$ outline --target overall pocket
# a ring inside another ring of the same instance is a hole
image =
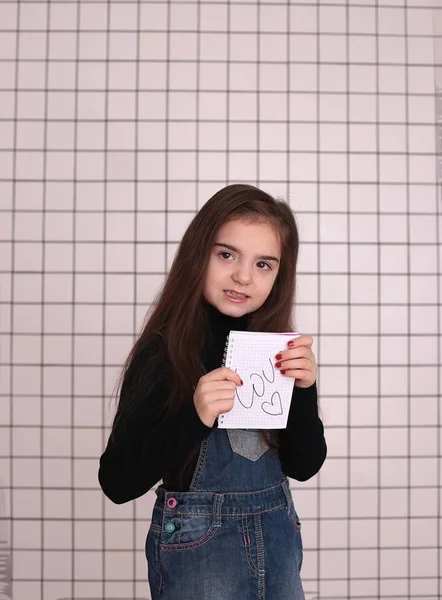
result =
[[[301,530],[301,522],[295,508],[294,504],[292,499],[289,505],[288,510],[288,515],[293,527],[295,534],[295,542],[296,560],[299,572],[301,571],[303,560],[303,546]]]
[[[231,448],[233,452],[253,462],[255,462],[265,454],[269,450],[269,446],[267,444],[261,431],[254,429],[228,429],[227,432]]]
[[[217,533],[221,526],[221,507],[223,496],[215,493],[212,506],[209,504],[203,508],[199,506],[192,507],[192,503],[182,505],[173,497],[166,498],[161,534],[160,545],[160,550],[168,552],[189,550],[193,550],[201,547],[208,543]],[[184,494],[178,494],[178,498]]]
[[[298,515],[295,509],[293,501],[292,501],[288,509],[289,517],[291,521],[294,528],[295,532],[299,533],[301,530],[301,523]]]
[[[283,490],[286,497],[287,505],[287,511],[289,518],[296,533],[300,533],[301,529],[301,523],[298,515],[296,511],[293,499],[288,480],[283,483]]]

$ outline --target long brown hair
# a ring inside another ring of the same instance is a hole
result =
[[[164,359],[167,358],[170,387],[168,396],[165,400],[165,417],[177,411],[185,399],[193,396],[193,388],[203,374],[198,355],[204,345],[206,318],[203,303],[203,288],[211,252],[219,230],[228,221],[240,219],[250,221],[267,222],[275,228],[281,242],[281,257],[279,271],[271,292],[263,305],[248,316],[248,329],[252,331],[293,331],[291,315],[295,293],[296,269],[299,243],[297,226],[292,211],[286,202],[275,199],[265,192],[251,185],[235,184],[221,189],[203,205],[190,224],[183,237],[167,278],[158,293],[142,330],[125,363],[119,383],[120,387],[135,358],[143,351],[158,333],[163,337],[164,352],[153,353],[149,362],[137,376],[133,386],[147,390],[152,377],[164,366]],[[141,396],[135,393],[120,398],[114,428],[118,417],[123,417],[134,409],[134,398]]]

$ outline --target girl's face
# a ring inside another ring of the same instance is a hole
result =
[[[222,313],[231,316],[238,317],[256,310],[264,303],[271,291],[279,270],[281,254],[281,247],[279,239],[273,227],[265,222],[249,222],[242,220],[233,220],[226,223],[220,228],[213,247],[211,253],[203,291],[205,299]]]

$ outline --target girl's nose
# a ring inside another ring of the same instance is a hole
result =
[[[239,270],[232,276],[233,280],[239,282],[237,283],[245,284],[249,283],[251,280],[251,276],[249,271],[245,269],[241,269],[243,270]]]

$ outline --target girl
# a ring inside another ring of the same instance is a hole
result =
[[[240,374],[221,366],[226,337],[231,329],[274,332],[293,331],[291,320],[299,237],[290,206],[249,185],[231,185],[216,193],[196,215],[184,235],[171,270],[149,318],[126,362],[118,407],[108,445],[100,460],[99,480],[104,493],[115,503],[125,503],[144,494],[161,479],[146,543],[149,582],[152,600],[303,600],[304,595],[300,578],[302,551],[300,524],[292,499],[287,476],[304,482],[318,472],[326,456],[326,445],[317,406],[316,368],[311,336],[295,337],[275,358],[275,367],[296,380],[286,429],[267,432],[252,430],[226,430],[217,428],[217,415],[232,410],[236,387],[242,385]]]

